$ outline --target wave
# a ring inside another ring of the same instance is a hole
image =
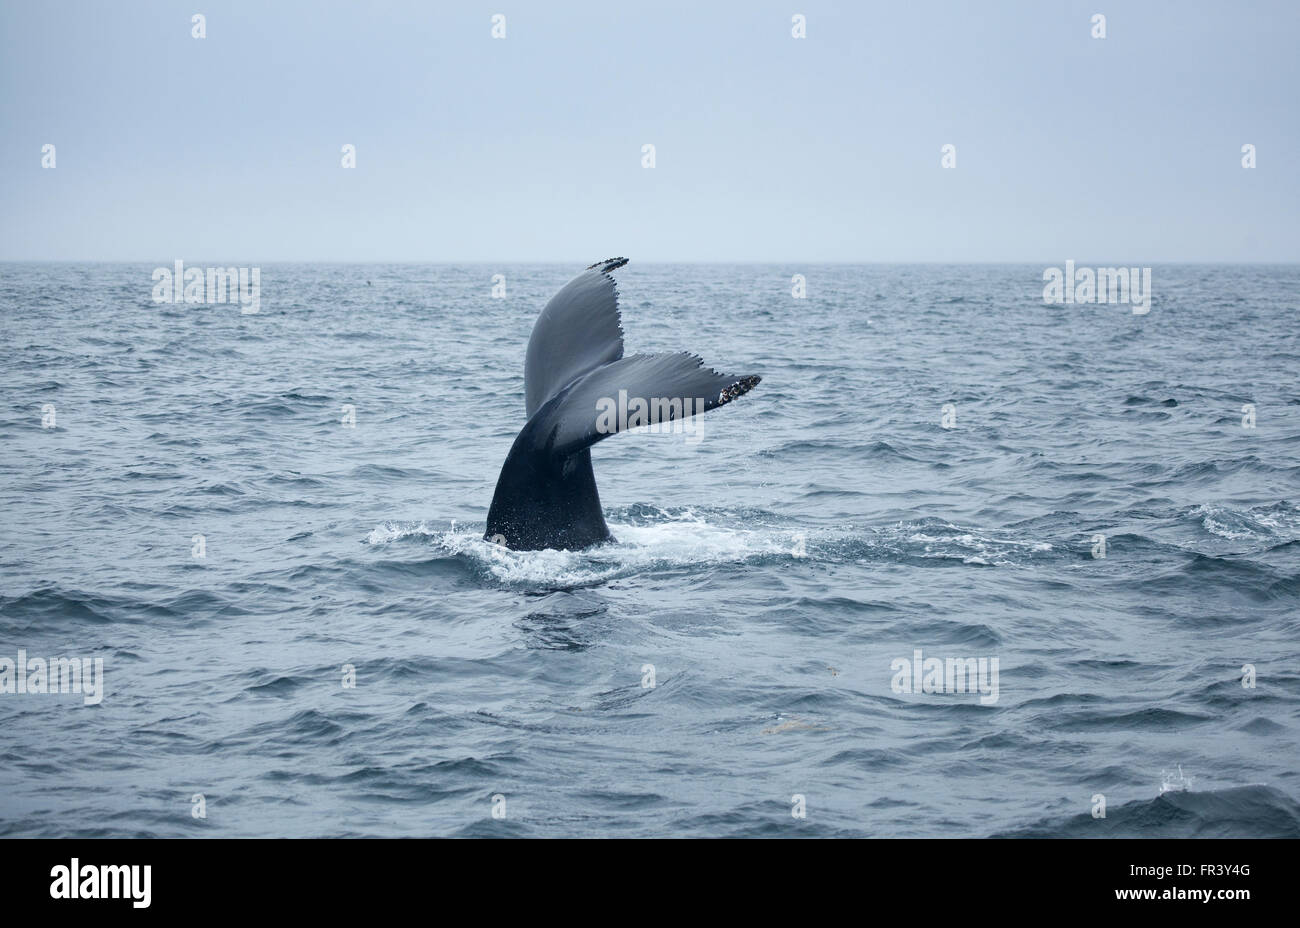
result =
[[[1058,820],[1046,820],[1023,828],[997,833],[993,837],[1137,838],[1142,837],[1205,838],[1300,838],[1300,803],[1281,791],[1267,785],[1252,785],[1211,791],[1180,790],[1164,792],[1151,799],[1135,800],[1107,809],[1105,818],[1093,818],[1092,813],[1083,813]]]
[[[1195,506],[1186,512],[1187,517],[1198,520],[1202,528],[1211,535],[1234,541],[1242,540],[1289,541],[1300,539],[1300,507],[1286,499],[1269,505],[1241,509],[1205,504]]]

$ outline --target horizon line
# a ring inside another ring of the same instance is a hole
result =
[[[949,261],[929,259],[883,260],[834,260],[795,258],[775,259],[629,259],[629,265],[773,265],[784,264],[854,266],[920,265],[955,266],[1043,265],[1049,267],[1070,260],[1076,265],[1133,266],[1133,261],[1098,260],[1070,258],[1050,260],[1016,259],[962,260]],[[586,259],[456,259],[452,258],[408,259],[360,259],[265,258],[257,260],[265,264],[342,265],[481,265],[485,266],[516,265],[587,265]],[[1244,260],[1204,259],[1142,259],[1152,265],[1190,266],[1196,265],[1249,266],[1300,266],[1300,259]],[[0,258],[0,264],[144,264],[157,263],[155,258],[77,258]],[[196,262],[185,261],[193,267],[197,263],[230,266],[234,261],[203,259]],[[186,259],[173,257],[167,259],[167,265]]]

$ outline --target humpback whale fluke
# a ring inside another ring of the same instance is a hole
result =
[[[563,287],[545,306],[533,328],[526,353],[525,374],[526,423],[516,438],[501,471],[489,512],[485,538],[518,550],[577,549],[612,540],[602,512],[591,463],[590,448],[596,442],[619,431],[654,422],[665,422],[723,406],[757,386],[760,376],[723,374],[704,366],[701,357],[687,352],[624,356],[617,287],[609,273],[629,263],[622,257],[598,261]],[[618,399],[630,397],[654,408],[645,417],[601,414]]]

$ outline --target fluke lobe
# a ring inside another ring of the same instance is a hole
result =
[[[526,354],[525,381],[527,422],[516,438],[501,471],[487,519],[486,539],[516,550],[578,549],[613,540],[602,513],[590,457],[590,446],[617,431],[717,408],[750,391],[762,379],[758,376],[722,374],[703,366],[702,358],[688,352],[623,356],[623,338],[616,285],[610,273],[628,263],[624,257],[597,262],[562,288],[545,306],[532,330]],[[639,399],[649,411],[644,417],[607,415],[608,408],[620,399],[620,390],[635,408]]]

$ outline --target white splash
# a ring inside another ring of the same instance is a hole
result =
[[[1166,771],[1162,770],[1161,775],[1161,785],[1159,793],[1161,795],[1167,792],[1181,792],[1190,791],[1192,782],[1190,778],[1185,777],[1180,765],[1177,766],[1177,776],[1173,777]]]
[[[425,537],[446,553],[472,559],[502,583],[566,587],[592,584],[639,573],[651,568],[686,568],[738,563],[763,555],[794,556],[794,532],[771,529],[742,529],[711,523],[689,512],[668,521],[640,525],[608,523],[616,542],[581,551],[554,550],[516,551],[485,541],[479,531],[469,528],[433,529],[426,523],[385,523],[372,529],[366,538],[369,545],[384,545],[410,537]]]

